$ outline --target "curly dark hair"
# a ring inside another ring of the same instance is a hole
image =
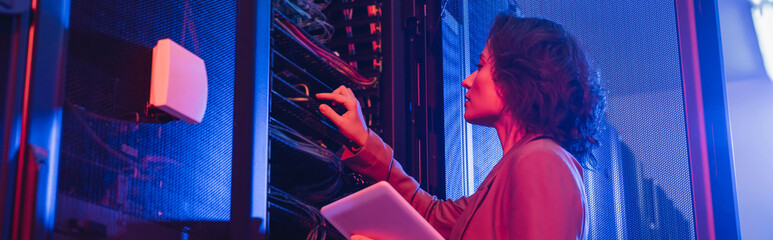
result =
[[[597,137],[601,118],[604,112],[606,92],[601,85],[599,75],[591,65],[591,61],[578,41],[561,25],[549,20],[540,18],[523,18],[507,13],[497,15],[489,33],[488,45],[493,65],[492,76],[499,89],[499,94],[505,102],[505,107],[513,116],[526,133],[544,135],[554,140],[573,155],[586,169],[596,168],[595,158],[590,151],[598,145]]]

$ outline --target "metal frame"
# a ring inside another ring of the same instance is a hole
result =
[[[385,0],[382,5],[383,26],[382,40],[384,75],[382,86],[383,105],[382,112],[383,120],[389,124],[384,124],[383,135],[381,136],[386,143],[393,147],[393,155],[395,159],[402,161],[408,159],[406,154],[407,150],[406,120],[407,105],[404,93],[405,85],[405,52],[404,29],[402,5],[403,1],[397,0]]]
[[[271,1],[244,0],[237,3],[236,59],[235,64],[233,146],[231,202],[231,239],[265,239],[267,234],[268,216],[267,212],[268,154],[268,125],[270,80],[270,49]]]
[[[26,68],[21,113],[20,136],[13,203],[13,218],[11,226],[11,239],[50,239],[53,233],[58,171],[59,139],[61,128],[61,121],[65,62],[70,0],[33,0],[31,10],[33,20],[30,26],[27,51]]]
[[[424,6],[426,14],[425,19],[426,52],[424,58],[426,66],[425,70],[426,84],[424,93],[426,100],[426,129],[427,149],[424,161],[422,162],[426,184],[426,190],[441,199],[446,199],[445,168],[445,145],[444,120],[443,116],[444,108],[443,92],[442,88],[443,84],[443,76],[442,65],[443,61],[442,50],[442,0],[427,0]]]
[[[20,123],[21,110],[27,54],[30,20],[30,12],[28,11],[11,17],[13,21],[9,23],[9,53],[7,62],[9,66],[6,77],[3,98],[2,128],[2,139],[0,139],[0,239],[10,239],[11,230],[13,198],[13,193],[16,174],[16,169],[18,164],[17,155],[20,148],[21,122]]]
[[[398,92],[405,95],[406,105],[402,109],[405,113],[405,119],[394,118],[394,125],[405,123],[405,131],[397,131],[404,133],[405,141],[395,141],[396,145],[393,149],[407,149],[404,154],[405,160],[398,159],[407,172],[411,174],[426,191],[441,198],[445,198],[444,149],[444,139],[442,110],[443,108],[442,89],[436,86],[442,86],[442,58],[441,11],[441,1],[431,0],[413,0],[402,6],[404,26],[405,48],[404,75],[403,79],[393,79],[399,81],[404,81],[403,89],[393,89],[396,97]]]
[[[676,7],[685,107],[685,114],[690,163],[695,223],[697,239],[740,239],[740,234],[736,200],[733,154],[730,137],[721,47],[716,0],[676,0]]]

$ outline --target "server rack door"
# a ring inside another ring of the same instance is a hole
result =
[[[75,0],[65,9],[69,15],[69,40],[66,47],[61,126],[59,157],[58,186],[56,190],[56,215],[53,225],[54,239],[106,238],[111,239],[219,239],[229,237],[233,124],[236,2],[166,1],[105,1]],[[193,125],[174,119],[148,106],[152,51],[157,41],[168,37],[205,61],[208,81],[208,96],[207,109],[202,123]]]
[[[235,4],[182,2],[168,3],[125,1],[110,2],[74,1],[44,1],[9,1],[14,10],[2,16],[3,50],[3,91],[2,176],[2,222],[2,239],[91,239],[95,238],[194,239],[227,238],[230,214],[231,152],[233,99]],[[194,126],[183,124],[147,105],[150,80],[151,48],[160,38],[171,38],[208,62],[209,97],[208,123]],[[249,236],[260,237],[260,225],[238,226],[251,232]],[[265,198],[264,189],[250,197],[249,201]],[[253,219],[266,217],[258,212],[257,216],[248,212],[249,225],[254,223]],[[256,102],[249,102],[238,107],[254,109]],[[247,143],[254,140],[251,136],[238,136]],[[248,176],[267,175],[264,169]],[[249,192],[253,184],[237,192]]]

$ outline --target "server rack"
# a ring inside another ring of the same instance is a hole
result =
[[[439,65],[432,62],[440,59],[438,42],[432,49],[430,36],[437,27],[427,23],[439,18],[439,1],[332,1],[322,4],[321,16],[334,31],[330,36],[321,27],[309,26],[313,19],[298,15],[291,5],[301,1],[272,1],[270,62],[268,237],[278,239],[326,236],[335,240],[342,237],[318,215],[317,208],[369,185],[363,177],[335,161],[341,154],[331,157],[309,154],[308,145],[299,146],[294,140],[315,144],[327,150],[324,155],[332,154],[349,142],[317,109],[320,103],[313,96],[315,93],[330,92],[339,86],[352,88],[361,103],[367,126],[395,148],[395,158],[430,191],[444,196],[440,160],[442,157],[442,124],[433,123],[442,117],[436,117],[442,107],[439,93],[441,89],[427,89],[435,80],[439,82]],[[357,73],[374,84],[356,82],[330,60],[330,52],[357,71]],[[295,135],[297,138],[289,138],[278,132]],[[427,14],[435,14],[438,18],[427,17]],[[330,158],[332,161],[321,161],[320,158]]]
[[[313,239],[322,238],[345,239],[322,218],[318,211],[320,207],[367,185],[362,177],[343,167],[334,152],[349,142],[330,121],[323,117],[317,109],[320,103],[313,97],[315,93],[331,92],[340,85],[354,89],[362,103],[368,126],[378,133],[382,133],[381,102],[379,98],[383,76],[381,38],[381,5],[375,1],[350,2],[310,3],[302,9],[298,6],[301,1],[272,1],[271,9],[270,90],[269,126],[268,239]],[[350,78],[352,74],[364,78],[373,84],[358,84]],[[358,71],[347,76],[343,71],[354,69]],[[315,38],[305,30],[320,32]],[[309,26],[316,21],[324,23],[317,26]],[[331,56],[334,50],[339,56]],[[306,22],[306,28],[299,27]],[[328,60],[337,61],[337,65]]]

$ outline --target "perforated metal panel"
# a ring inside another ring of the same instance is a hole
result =
[[[65,88],[65,105],[62,127],[56,230],[64,235],[78,235],[71,231],[72,219],[84,219],[106,226],[106,234],[111,238],[131,239],[144,238],[169,239],[206,238],[227,236],[230,214],[234,62],[236,4],[231,1],[107,1],[73,0],[71,4],[70,29]],[[180,121],[165,123],[148,123],[144,110],[149,94],[152,47],[162,38],[170,38],[203,59],[206,64],[209,85],[207,110],[201,124],[193,125]]]
[[[469,195],[467,186],[471,184],[466,176],[467,172],[466,133],[467,127],[463,118],[463,112],[464,92],[461,86],[461,80],[465,75],[465,69],[459,65],[464,61],[466,56],[458,53],[463,52],[462,25],[457,18],[447,12],[442,19],[443,47],[443,80],[444,116],[444,128],[445,154],[446,162],[445,166],[446,182],[446,196],[449,198],[458,198],[465,195]]]
[[[526,0],[517,2],[526,17],[542,17],[561,23],[583,43],[593,59],[609,92],[607,114],[600,148],[595,151],[601,170],[584,172],[589,202],[590,239],[695,239],[695,234],[684,113],[675,10],[673,1],[538,1]],[[467,26],[470,32],[465,36],[444,29],[444,75],[457,74],[465,64],[473,65],[483,48],[489,28],[496,13],[507,10],[507,6],[501,1],[469,1],[469,5],[461,7],[466,1],[450,1],[446,14],[453,16],[462,29]],[[464,148],[465,141],[472,141],[472,170],[476,186],[501,156],[501,149],[494,130],[473,126],[473,138],[461,138],[450,133],[462,128],[457,125],[449,125],[453,118],[461,118],[459,106],[446,104],[446,147],[448,151]],[[457,174],[447,174],[447,196],[459,197],[459,186],[470,177],[463,169]],[[445,78],[444,90],[446,98],[460,98],[462,76]],[[464,168],[469,159],[446,152],[447,168]],[[459,51],[454,41],[462,42],[466,36],[470,44],[467,51]],[[455,63],[461,54],[468,54],[468,62]],[[467,20],[461,19],[465,9],[470,13]],[[449,137],[460,139],[456,142],[448,141]]]

